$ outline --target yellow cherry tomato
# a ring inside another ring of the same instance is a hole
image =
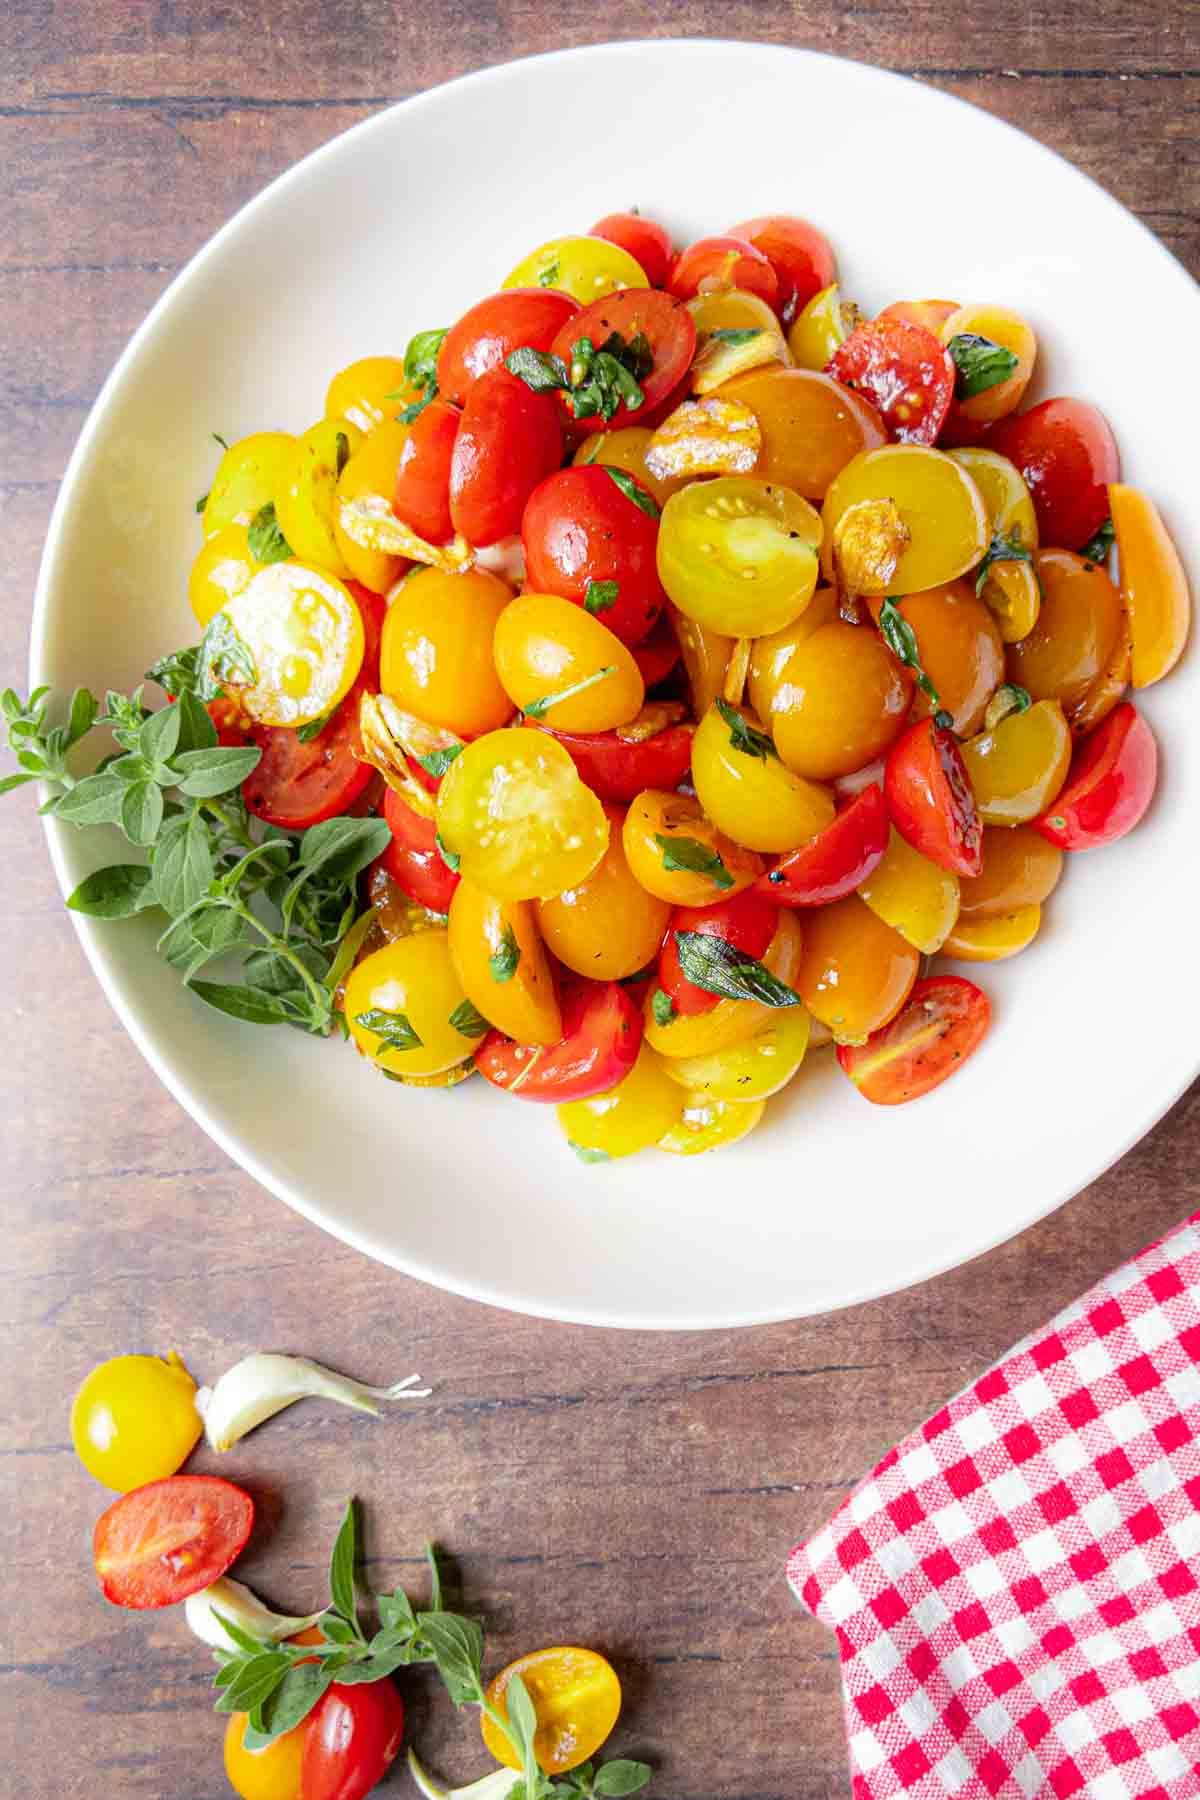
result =
[[[450,905],[448,929],[450,954],[457,975],[468,998],[488,1022],[520,1043],[549,1045],[562,1038],[561,1016],[552,974],[538,931],[534,909],[529,901],[498,900],[463,878],[456,887]]]
[[[672,905],[699,906],[714,903],[744,889],[764,871],[762,857],[726,836],[706,817],[696,797],[649,788],[636,797],[626,813],[623,828],[623,844],[628,865],[637,881],[650,893]]]
[[[470,743],[452,763],[440,785],[437,803],[438,830],[446,846],[460,857],[462,875],[499,899],[546,899],[580,884],[593,872],[607,849],[610,824],[600,801],[582,781],[566,748],[542,730],[520,729],[496,730]]]
[[[506,1691],[513,1676],[520,1675],[532,1701],[537,1720],[534,1749],[538,1764],[547,1775],[563,1774],[591,1758],[611,1734],[620,1712],[621,1692],[618,1676],[605,1658],[592,1651],[572,1646],[558,1646],[527,1654],[507,1666],[487,1685],[487,1702],[507,1718]],[[519,1770],[522,1764],[508,1739],[484,1713],[481,1720],[483,1739],[490,1753],[505,1766]]]
[[[757,638],[753,641],[748,669],[748,694],[753,708],[764,721],[773,721],[777,712],[794,709],[799,703],[799,692],[789,678],[791,663],[800,645],[825,625],[835,622],[839,618],[836,590],[831,587],[819,587],[802,614],[782,631]]]
[[[593,433],[582,441],[572,460],[575,465],[589,465],[594,463],[623,470],[632,475],[652,496],[661,509],[671,495],[687,485],[689,477],[659,477],[646,466],[645,452],[654,434],[649,427],[627,426],[617,430]]]
[[[876,916],[901,934],[915,949],[929,956],[938,950],[955,924],[960,908],[960,878],[921,855],[892,827],[884,857],[874,871],[860,884],[857,893]]]
[[[410,428],[393,417],[376,425],[347,462],[338,481],[333,516],[333,535],[337,550],[350,575],[375,592],[387,594],[407,567],[404,558],[358,544],[343,531],[339,516],[341,502],[381,494],[390,501],[394,491],[400,455]]]
[[[188,597],[194,614],[202,628],[233,597],[244,589],[263,566],[250,552],[247,526],[235,523],[223,526],[206,539],[191,568],[188,585]]]
[[[568,236],[549,241],[527,255],[512,270],[502,283],[503,288],[534,286],[551,287],[569,294],[586,305],[618,289],[647,287],[651,285],[641,267],[629,253],[606,240],[585,236]]]
[[[967,961],[998,961],[1008,959],[1027,947],[1037,935],[1041,921],[1041,907],[1037,904],[1029,904],[1009,913],[960,920],[945,942],[942,953],[949,958]]]
[[[235,1713],[230,1716],[224,1739],[224,1761],[227,1778],[240,1800],[298,1800],[301,1790],[301,1771],[306,1728],[306,1722],[285,1733],[260,1750],[247,1749],[244,1740],[249,1714]]]
[[[664,1026],[654,1016],[652,993],[646,997],[644,1019],[645,1041],[665,1059],[694,1059],[725,1051],[748,1040],[767,1027],[780,1011],[753,1000],[722,998],[713,1009],[700,1014],[676,1015]],[[775,934],[761,961],[786,986],[797,992],[803,940],[801,926],[794,912],[782,909]]]
[[[194,1402],[198,1386],[174,1351],[165,1359],[147,1355],[125,1355],[112,1358],[92,1369],[76,1393],[71,1410],[70,1429],[76,1454],[90,1473],[107,1487],[123,1493],[175,1473],[183,1465],[204,1429]]]
[[[985,448],[962,448],[948,454],[968,472],[982,496],[988,514],[990,545],[994,551],[1003,551],[1005,544],[1033,552],[1038,546],[1038,528],[1032,497],[1021,473],[1009,459]],[[1036,625],[1041,597],[1040,585],[1029,558],[998,555],[986,565],[980,596],[993,615],[1004,643],[1014,643],[1028,635]]]
[[[394,422],[396,413],[419,396],[406,380],[403,358],[388,356],[369,356],[355,361],[338,372],[330,382],[325,401],[325,416],[327,420],[347,419],[362,432],[369,434],[384,422]]]
[[[842,302],[839,286],[835,283],[814,295],[793,321],[788,333],[788,344],[796,365],[806,369],[823,372],[839,346],[849,337],[858,319],[858,308]]]
[[[718,701],[706,712],[695,733],[692,752],[692,778],[698,800],[709,819],[735,842],[761,852],[783,852],[799,846],[830,824],[835,816],[834,800],[826,788],[793,773],[780,760],[771,741],[749,709]]]
[[[825,530],[821,561],[831,581],[839,560],[846,583],[862,594],[910,594],[943,585],[978,565],[989,544],[987,509],[968,471],[943,452],[917,445],[901,444],[867,451],[846,464],[828,489],[822,510]],[[864,556],[858,526],[866,526],[868,555]],[[876,547],[881,531],[886,543]]]
[[[659,1141],[659,1148],[677,1155],[693,1155],[717,1149],[739,1141],[757,1126],[765,1110],[765,1100],[731,1102],[697,1094],[688,1094],[680,1116]]]
[[[274,500],[282,483],[283,473],[294,452],[296,439],[287,433],[269,431],[252,434],[228,446],[218,465],[205,505],[202,522],[204,535],[208,537],[230,523],[249,526],[263,507]]]
[[[341,582],[330,574],[291,560],[266,566],[222,608],[220,616],[228,620],[248,660],[243,663],[240,651],[222,672],[226,688],[233,691],[248,717],[264,725],[298,727],[328,714],[348,692],[359,672],[364,654],[363,624],[356,602]]]
[[[496,622],[492,648],[496,671],[511,702],[531,717],[543,720],[553,728],[571,732],[602,732],[631,721],[642,708],[646,692],[640,670],[629,649],[597,618],[582,607],[555,595],[527,592],[510,602]]]
[[[989,303],[975,303],[961,306],[945,320],[941,328],[942,342],[948,346],[959,336],[978,336],[1011,352],[1017,360],[1012,373],[1003,381],[957,403],[957,411],[963,418],[978,422],[991,422],[1015,410],[1032,376],[1037,353],[1037,339],[1033,330],[1021,316],[1007,308]]]
[[[860,1042],[894,1017],[908,997],[919,969],[919,953],[871,910],[856,893],[844,899],[806,913],[797,988],[810,1012],[828,1026],[837,1042]]]
[[[731,476],[691,483],[668,501],[661,516],[657,554],[658,573],[669,598],[680,611],[712,631],[735,636],[754,636],[783,629],[805,609],[815,589],[818,570],[816,548],[821,540],[821,522],[813,507],[794,490],[750,476]]]
[[[811,780],[828,780],[853,773],[881,755],[900,732],[909,714],[913,691],[912,678],[875,631],[836,620],[799,642],[787,663],[786,692],[777,693],[772,727],[779,755],[790,770]]]
[[[736,378],[722,389],[722,396],[748,405],[758,422],[763,441],[756,468],[762,479],[782,483],[812,501],[821,502],[837,474],[860,453],[886,444],[886,432],[879,414],[867,401],[825,373],[805,368],[766,367]]]
[[[349,572],[337,546],[334,530],[337,484],[345,465],[363,441],[364,434],[346,418],[321,420],[297,438],[291,458],[284,466],[281,482],[275,496],[276,520],[295,557],[323,566],[343,579]]]
[[[1043,594],[1035,628],[1023,640],[1010,646],[1008,660],[1012,680],[1027,689],[1035,700],[1058,700],[1066,709],[1075,706],[1109,665],[1120,639],[1124,616],[1120,593],[1104,569],[1067,550],[1048,548],[1035,552],[1034,562]]]
[[[687,617],[668,603],[668,616],[679,647],[695,716],[701,718],[723,689],[726,675],[738,639],[714,632]]]
[[[667,1076],[659,1059],[647,1045],[643,1043],[633,1068],[614,1088],[583,1100],[561,1103],[556,1110],[558,1123],[569,1143],[584,1162],[617,1159],[656,1145],[679,1116],[683,1104],[680,1090]]]
[[[634,877],[627,861],[622,834],[623,814],[620,808],[605,804],[610,830],[608,846],[598,866],[579,884],[537,904],[537,919],[543,939],[556,958],[572,971],[597,980],[621,980],[640,971],[655,959],[670,919],[669,904],[649,893]]]
[[[665,1059],[663,1065],[668,1075],[698,1099],[732,1103],[760,1102],[781,1090],[797,1072],[808,1048],[812,1021],[804,1005],[773,1009],[766,1023],[741,1042],[706,1054]]]
[[[496,623],[513,596],[510,588],[494,574],[478,569],[453,574],[425,568],[409,575],[389,606],[382,630],[380,687],[397,705],[432,725],[444,727],[463,737],[475,737],[506,724],[514,708],[496,673],[491,650]]]
[[[1056,700],[1040,701],[1025,710],[1008,714],[994,729],[975,736],[962,745],[962,754],[983,823],[1009,826],[1024,823],[1037,816],[1054,800],[1066,780],[1071,752],[1071,733],[1061,706]]]
[[[1009,828],[988,826],[984,829],[982,846],[983,866],[979,876],[960,879],[961,899],[960,919],[963,923],[1010,913],[1043,903],[1056,888],[1063,869],[1064,853],[1030,826],[1017,826]]]
[[[1132,649],[1132,678],[1135,688],[1143,688],[1163,678],[1174,667],[1186,644],[1191,618],[1191,597],[1184,566],[1155,504],[1144,494],[1124,484],[1110,484],[1108,492],[1118,552],[1122,597],[1128,612]]]
[[[395,940],[359,961],[345,983],[344,1011],[351,1036],[362,1053],[384,1071],[400,1075],[432,1076],[453,1068],[472,1054],[480,1035],[460,1029],[467,996],[452,963],[448,932],[440,928]]]

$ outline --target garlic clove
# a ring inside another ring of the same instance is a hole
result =
[[[415,1387],[420,1378],[415,1374],[390,1387],[372,1387],[342,1375],[308,1359],[273,1353],[255,1353],[245,1358],[219,1378],[215,1386],[199,1390],[194,1401],[204,1421],[206,1440],[215,1451],[227,1451],[250,1431],[285,1408],[304,1398],[326,1398],[378,1417],[383,1401],[426,1398],[432,1390]]]
[[[504,1800],[522,1780],[516,1771],[506,1768],[498,1768],[468,1786],[451,1789],[443,1788],[435,1783],[421,1763],[411,1748],[407,1755],[408,1766],[417,1787],[426,1800]]]
[[[220,1622],[225,1618],[253,1638],[264,1643],[276,1642],[308,1629],[323,1616],[320,1612],[304,1616],[291,1616],[274,1613],[246,1585],[227,1577],[222,1577],[208,1587],[190,1595],[183,1604],[187,1625],[201,1641],[216,1650],[231,1653],[238,1647]]]

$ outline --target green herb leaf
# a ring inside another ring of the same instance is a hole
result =
[[[221,447],[223,451],[228,451],[230,446],[224,436],[216,432],[209,433],[213,440]]]
[[[281,1682],[291,1666],[290,1658],[284,1652],[271,1649],[248,1657],[240,1665],[234,1677],[223,1689],[216,1705],[217,1712],[251,1711],[262,1704]]]
[[[214,864],[211,835],[198,810],[194,809],[187,814],[174,816],[165,822],[153,851],[153,873],[154,897],[173,918],[185,914],[207,892],[214,875]]]
[[[240,787],[260,761],[262,753],[258,747],[217,746],[183,752],[175,758],[173,767],[179,778],[177,785],[182,793],[192,798],[214,798]]]
[[[568,699],[576,697],[616,673],[616,665],[608,665],[555,693],[544,696],[530,703],[522,709],[525,716],[537,720],[543,718],[547,711]]]
[[[113,865],[96,871],[81,882],[65,902],[69,908],[92,917],[110,919],[129,917],[155,904],[155,896],[151,883],[151,871],[143,865]]]
[[[504,1715],[507,1721],[508,1735],[522,1760],[525,1794],[525,1800],[535,1800],[546,1785],[537,1759],[534,1742],[537,1730],[537,1714],[521,1674],[512,1674],[504,1693]]]
[[[248,1727],[243,1742],[247,1749],[263,1748],[269,1742],[300,1724],[315,1707],[335,1678],[335,1671],[320,1663],[307,1662],[291,1666],[266,1701],[261,1702],[263,1731],[252,1735]]]
[[[947,347],[957,371],[955,390],[958,399],[968,399],[987,391],[1010,378],[1017,367],[1019,359],[1012,351],[983,336],[972,333],[962,333],[953,337]]]
[[[442,838],[440,833],[435,833],[435,844],[438,851],[446,865],[452,872],[457,872],[460,866],[461,858],[459,854],[448,847]]]
[[[994,535],[977,571],[975,590],[977,595],[982,596],[987,583],[992,565],[998,562],[1009,561],[1032,563],[1033,559],[1031,550],[1025,546],[1015,529],[1011,534],[998,533]]]
[[[732,888],[735,883],[718,851],[691,837],[655,834],[655,840],[663,854],[663,867],[666,872],[692,872],[708,876],[717,888],[724,890]]]
[[[141,727],[138,744],[138,750],[144,764],[149,768],[166,763],[173,754],[179,739],[181,716],[177,706],[167,706],[152,714]]]
[[[639,333],[627,343],[619,332],[614,332],[597,348],[589,337],[580,338],[573,346],[568,374],[572,411],[577,419],[600,415],[607,421],[613,418],[623,403],[630,412],[641,409],[645,397],[639,380],[653,365],[652,351],[644,333]]]
[[[743,345],[762,335],[762,328],[716,328],[706,334],[707,339],[737,345]]]
[[[619,597],[619,583],[615,580],[597,580],[589,578],[586,585],[584,605],[586,611],[593,614],[598,614],[613,608]]]
[[[190,990],[212,1007],[239,1021],[265,1025],[295,1022],[295,1011],[283,998],[236,984],[192,981]]]
[[[734,750],[762,761],[777,755],[772,739],[768,734],[750,725],[738,709],[719,696],[715,703],[720,716],[730,730],[729,743]]]
[[[33,772],[17,772],[0,779],[0,796],[39,778]]]
[[[437,375],[437,355],[447,334],[446,328],[425,330],[414,335],[407,347],[404,359],[404,371],[406,379],[413,385],[419,387],[436,387]]]
[[[207,491],[198,497],[194,504],[194,509],[197,515],[202,515],[206,508],[211,493]]]
[[[426,1543],[425,1554],[430,1573],[430,1591],[431,1595],[429,1611],[440,1613],[443,1609],[442,1582],[437,1547],[432,1543]]]
[[[689,980],[706,991],[726,998],[755,1000],[772,1008],[789,1007],[800,1003],[800,997],[757,959],[748,956],[734,945],[709,933],[676,930],[674,936],[682,970]]]
[[[419,756],[415,759],[431,777],[438,779],[444,776],[453,761],[460,755],[464,745],[459,744],[448,746]]]
[[[177,707],[180,714],[180,730],[176,756],[195,750],[209,750],[218,746],[218,732],[207,709],[192,692],[184,690],[178,698]]]
[[[150,670],[146,671],[146,679],[154,681],[173,699],[184,693],[194,693],[199,677],[199,646],[192,647],[174,652],[156,662]]]
[[[483,1698],[482,1666],[484,1638],[482,1629],[476,1621],[454,1613],[439,1611],[418,1613],[417,1618],[421,1636],[429,1647],[441,1678],[454,1705],[479,1704]]]
[[[407,1594],[398,1587],[393,1593],[378,1595],[377,1606],[381,1623],[385,1630],[392,1632],[405,1631],[412,1635],[417,1629],[416,1615]],[[439,1605],[432,1610],[441,1610]]]
[[[648,1764],[628,1759],[615,1759],[601,1765],[595,1774],[594,1791],[597,1796],[623,1796],[639,1791],[652,1779],[653,1771]]]
[[[381,819],[338,817],[309,828],[301,838],[300,863],[309,876],[319,871],[324,879],[347,883],[382,854],[391,840],[391,829]]]
[[[1115,529],[1111,517],[1104,521],[1092,538],[1083,546],[1079,553],[1084,560],[1096,564],[1106,563],[1115,542]]]
[[[500,984],[508,982],[515,974],[519,964],[521,954],[513,927],[506,924],[499,946],[489,957],[489,969],[493,980]]]
[[[560,278],[560,265],[558,260],[554,260],[541,271],[537,277],[537,285],[544,288],[553,288]]]
[[[120,811],[119,824],[130,842],[140,847],[146,847],[152,844],[162,824],[164,813],[162,788],[153,779],[137,779],[126,784]]]
[[[608,465],[603,465],[610,477],[620,489],[622,493],[650,517],[656,519],[660,516],[660,509],[654,500],[627,471]]]
[[[221,697],[226,684],[237,686],[252,686],[258,679],[257,666],[249,646],[242,640],[227,613],[218,610],[206,627],[198,649],[196,691],[199,700],[206,701]]]
[[[346,1622],[354,1636],[362,1637],[357,1622],[357,1605],[355,1582],[358,1551],[357,1512],[355,1501],[349,1500],[332,1549],[329,1576],[330,1590],[333,1606]]]
[[[581,1145],[574,1141],[567,1139],[568,1146],[574,1153],[580,1162],[587,1165],[606,1162],[611,1159],[610,1154],[606,1151]]]
[[[381,1041],[375,1052],[377,1058],[389,1051],[401,1052],[422,1047],[423,1042],[404,1013],[371,1008],[355,1015],[354,1022],[362,1028],[376,1034]]]
[[[900,611],[894,598],[888,597],[882,601],[879,619],[879,628],[886,643],[899,660],[914,671],[918,686],[926,695],[935,709],[940,708],[940,696],[925,672],[921,661],[917,636],[911,624]]]
[[[510,373],[524,381],[534,393],[542,393],[568,389],[570,384],[566,364],[557,356],[522,346],[512,351],[505,359],[505,366]]]
[[[77,687],[72,695],[68,713],[66,732],[66,747],[72,746],[92,729],[98,715],[98,703],[91,691],[84,687]]]
[[[676,1009],[670,996],[660,988],[656,988],[651,1001],[652,1014],[655,1021],[660,1027],[666,1027],[676,1018]]]
[[[1029,691],[1016,684],[1004,683],[997,688],[988,703],[984,721],[984,730],[991,732],[1008,717],[1028,710],[1033,702]]]
[[[273,1647],[271,1642],[256,1639],[235,1622],[213,1607],[212,1614],[225,1633],[238,1648],[251,1655],[256,1655]],[[231,1675],[236,1672],[236,1663],[232,1662],[226,1666]],[[226,1681],[220,1685],[229,1685]]]
[[[248,530],[247,541],[250,554],[260,563],[268,565],[290,558],[294,553],[278,524],[274,503],[269,501],[255,515]],[[338,433],[339,439],[345,443],[344,434]]]
[[[452,1027],[464,1035],[470,1037],[483,1037],[491,1028],[490,1023],[478,1011],[469,999],[464,999],[449,1016],[449,1022]]]
[[[298,741],[306,744],[316,739],[326,728],[334,715],[336,708],[298,728],[296,734]]]

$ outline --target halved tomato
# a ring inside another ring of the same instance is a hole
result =
[[[919,852],[950,872],[969,877],[978,875],[982,866],[982,825],[963,758],[954,734],[929,718],[909,726],[892,747],[885,764],[884,792],[890,817],[903,837]]]
[[[299,831],[348,811],[359,800],[372,780],[373,770],[361,757],[359,712],[362,695],[375,686],[361,675],[322,730],[306,742],[295,728],[253,726],[248,739],[262,750],[259,763],[243,783],[242,796],[250,813],[285,830]]]
[[[671,726],[651,737],[635,741],[623,738],[618,730],[590,734],[555,731],[527,717],[525,727],[544,731],[558,740],[569,753],[583,782],[601,799],[627,805],[646,789],[674,790],[684,778],[690,766],[694,728],[690,723]]]
[[[449,475],[449,508],[453,525],[473,546],[488,546],[519,531],[526,503],[538,484],[560,466],[563,443],[558,409],[551,395],[535,392],[504,367],[495,367],[479,378],[470,388],[455,440]]]
[[[1109,515],[1108,484],[1119,481],[1120,459],[1114,435],[1105,417],[1090,403],[1070,397],[1050,397],[1023,413],[1006,416],[987,432],[987,447],[1009,459],[1019,469],[1032,495],[1042,544],[1077,551],[1089,541]]]
[[[700,239],[683,250],[675,259],[668,281],[669,292],[682,300],[688,300],[704,289],[736,289],[756,295],[774,309],[780,305],[779,277],[766,254],[743,237],[730,234],[721,234]]]
[[[894,315],[860,325],[837,350],[826,371],[849,388],[866,396],[877,408],[898,441],[929,446],[935,442],[949,412],[954,395],[956,370],[948,351],[930,330]]]
[[[135,1609],[159,1608],[175,1604],[219,1579],[236,1560],[248,1540],[254,1519],[254,1503],[247,1493],[226,1480],[214,1476],[176,1475],[144,1485],[120,1497],[97,1520],[93,1536],[94,1562],[104,1595],[112,1604]]]
[[[643,394],[643,405],[631,411],[623,398],[610,420],[599,413],[576,421],[567,395],[561,396],[569,424],[577,432],[615,431],[627,426],[650,423],[655,409],[672,395],[690,366],[696,347],[696,325],[683,300],[653,288],[631,288],[616,291],[586,307],[560,330],[553,344],[554,353],[570,368],[576,345],[585,337],[599,351],[615,332],[627,347],[640,337],[644,338],[652,362],[647,372],[637,378]]]
[[[521,1044],[497,1031],[490,1032],[475,1053],[476,1066],[488,1081],[529,1101],[555,1104],[588,1098],[614,1087],[634,1065],[642,1040],[642,1014],[635,998],[617,981],[601,983],[569,977],[560,988],[563,1035],[558,1043],[547,1046]]]
[[[1084,850],[1115,842],[1135,827],[1148,808],[1157,784],[1158,745],[1146,720],[1130,702],[1123,702],[1078,745],[1062,789],[1046,812],[1031,823],[1044,838],[1066,850]]]
[[[379,864],[409,898],[437,913],[446,914],[460,878],[447,864],[438,845],[435,820],[423,817],[405,803],[399,794],[388,787],[384,801],[384,817],[392,832],[392,839],[379,859]]]
[[[889,837],[889,819],[882,789],[876,782],[866,787],[816,836],[780,858],[776,867],[758,880],[753,891],[778,905],[813,906],[828,904],[856,890],[882,861]]]
[[[632,654],[642,676],[644,686],[647,691],[666,679],[680,661],[680,647],[669,618],[663,613],[643,642],[632,647]]]
[[[837,1048],[838,1063],[868,1101],[881,1105],[898,1105],[927,1094],[953,1074],[980,1044],[989,1026],[991,1014],[989,998],[972,982],[957,976],[936,976],[916,982],[905,1005],[891,1021],[859,1045],[840,1044]]]
[[[747,241],[768,258],[779,282],[778,311],[788,321],[819,292],[830,286],[836,279],[836,263],[830,243],[819,230],[801,218],[785,215],[770,215],[756,218],[732,227],[730,235]]]
[[[693,1016],[714,1010],[722,996],[697,985],[685,974],[680,956],[677,933],[695,933],[719,938],[754,960],[762,959],[779,926],[779,914],[772,905],[752,889],[746,889],[720,904],[698,908],[675,908],[659,957],[658,980],[678,1016]]]
[[[434,399],[416,418],[401,449],[392,501],[393,512],[417,534],[435,545],[450,540],[454,529],[450,509],[450,480],[451,464],[461,416],[459,409],[440,399]]]

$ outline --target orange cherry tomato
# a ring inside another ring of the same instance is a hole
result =
[[[874,631],[836,621],[820,628],[797,646],[787,665],[787,704],[782,693],[777,696],[773,724],[776,746],[782,762],[796,774],[817,781],[847,775],[873,761],[894,742],[910,710],[914,680]]]
[[[961,307],[947,317],[940,328],[941,341],[949,348],[956,338],[982,338],[1015,356],[1016,363],[1008,377],[974,394],[960,397],[955,402],[954,417],[973,427],[998,419],[1014,411],[1021,399],[1032,375],[1037,353],[1037,339],[1032,329],[1020,315],[1002,306],[975,303]],[[959,388],[964,383],[960,375]]]
[[[983,832],[982,867],[978,876],[960,881],[960,918],[963,922],[1002,915],[1043,903],[1056,888],[1063,869],[1063,853],[1030,826],[1020,825],[1009,828],[987,826]]]
[[[966,741],[961,752],[979,815],[986,824],[1012,826],[1030,821],[1054,800],[1066,778],[1071,752],[1071,734],[1061,707],[1056,701],[1040,701],[1023,711],[1010,713],[994,728]],[[970,875],[978,873],[978,867],[958,871]]]
[[[496,671],[511,702],[527,715],[565,732],[600,733],[631,722],[642,708],[645,692],[641,673],[628,647],[596,616],[557,594],[525,592],[505,607],[495,623],[492,650]]]
[[[906,1006],[891,1022],[859,1046],[839,1046],[837,1053],[840,1065],[866,1099],[881,1105],[901,1104],[931,1092],[957,1070],[979,1046],[990,1024],[990,1004],[985,994],[971,982],[958,976],[938,976],[916,983]]]
[[[706,818],[698,800],[692,796],[648,789],[633,800],[626,814],[622,835],[628,866],[639,883],[651,894],[677,906],[702,906],[731,895],[750,885],[763,870],[763,857],[724,835]]]
[[[647,491],[661,509],[672,494],[687,484],[690,477],[659,477],[646,467],[645,452],[655,433],[648,427],[631,425],[590,435],[583,440],[573,458],[574,466],[602,466],[622,470],[633,476],[639,486]]]
[[[513,597],[510,589],[497,576],[479,569],[450,574],[432,568],[410,574],[389,606],[382,633],[380,687],[398,706],[432,725],[442,726],[467,739],[505,725],[514,707],[495,670],[491,645],[497,622]]]
[[[1121,597],[1105,570],[1068,550],[1049,548],[1034,552],[1034,564],[1042,589],[1042,603],[1034,628],[1021,642],[1009,646],[1008,657],[1012,680],[1027,689],[1034,700],[1057,700],[1065,707],[1077,704],[1110,662],[1119,640],[1122,620]]]
[[[307,1721],[283,1734],[262,1749],[252,1750],[245,1747],[244,1740],[249,1714],[235,1713],[230,1716],[224,1739],[224,1766],[230,1785],[241,1800],[297,1800],[300,1793],[301,1768]]]
[[[920,326],[940,338],[942,327],[946,319],[960,309],[957,301],[930,299],[894,302],[882,309],[878,316],[879,319],[899,319],[907,323]]]
[[[1111,515],[1116,534],[1122,597],[1128,612],[1132,649],[1132,678],[1135,689],[1149,686],[1170,672],[1181,655],[1187,639],[1191,615],[1191,598],[1187,577],[1176,548],[1153,501],[1136,489],[1114,482],[1108,487]]]
[[[1065,708],[1072,734],[1077,737],[1084,736],[1108,716],[1124,696],[1131,680],[1132,654],[1128,614],[1122,618],[1115,647],[1107,665],[1078,699]]]
[[[598,981],[626,979],[648,966],[656,957],[670,918],[670,906],[647,890],[632,874],[626,855],[622,833],[624,814],[618,806],[605,805],[610,827],[608,848],[597,867],[581,882],[554,897],[537,903],[537,921],[544,942],[558,960],[576,973]]]
[[[506,1693],[513,1676],[520,1676],[530,1696],[538,1722],[533,1748],[540,1768],[549,1775],[563,1774],[590,1759],[609,1737],[620,1713],[621,1687],[613,1667],[598,1653],[572,1646],[558,1646],[527,1654],[507,1666],[487,1685],[486,1700],[503,1716],[507,1717]],[[480,1723],[487,1750],[506,1767],[519,1769],[521,1765],[510,1742],[484,1714]]]
[[[450,957],[464,993],[487,1022],[521,1044],[552,1045],[562,1038],[562,1019],[553,975],[541,941],[532,902],[495,899],[466,879],[461,879],[451,898],[448,927]]]
[[[904,597],[898,607],[917,635],[922,668],[939,696],[940,709],[950,714],[953,730],[961,737],[981,729],[988,702],[1005,675],[1004,649],[1000,633],[988,607],[976,596],[970,584],[961,580]],[[919,689],[914,698],[914,716],[924,716],[935,710],[927,695]]]
[[[721,396],[748,406],[757,419],[763,439],[755,471],[763,479],[789,487],[808,499],[820,503],[838,474],[858,454],[886,446],[887,432],[883,420],[868,399],[846,388],[827,374],[811,370],[767,367],[737,377],[720,388]]]
[[[950,959],[988,962],[1006,960],[1028,947],[1037,935],[1041,921],[1041,905],[1029,904],[1008,913],[979,918],[959,919],[942,946],[942,954]]]
[[[795,985],[810,1013],[828,1026],[837,1042],[859,1042],[891,1020],[910,994],[921,960],[918,952],[870,910],[856,893],[805,914],[803,943]]]

